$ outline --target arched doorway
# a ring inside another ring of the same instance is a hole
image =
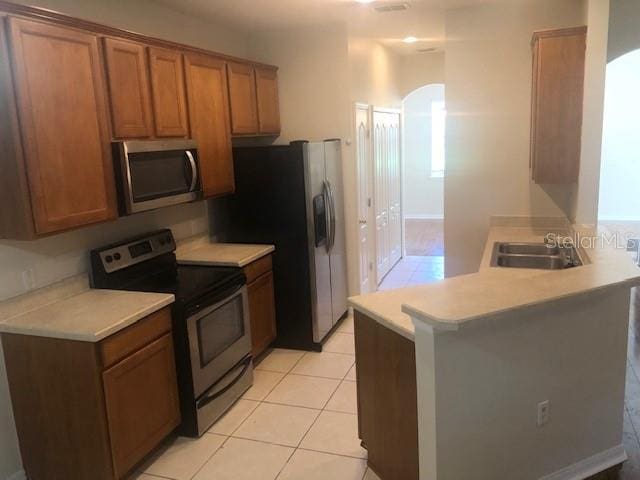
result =
[[[411,285],[427,283],[444,278],[444,243],[443,234],[444,204],[445,140],[445,88],[443,84],[431,84],[419,88],[410,93],[402,101],[402,169],[404,253],[403,259],[389,272],[380,286],[381,291]]]
[[[598,213],[599,222],[609,227],[612,231],[630,238],[640,238],[640,196],[638,190],[640,183],[640,135],[638,116],[640,109],[640,49],[623,55],[610,62],[607,66],[605,88],[605,101],[603,123],[603,134]],[[637,251],[637,243],[632,242],[630,247]]]

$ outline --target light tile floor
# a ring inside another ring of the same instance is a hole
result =
[[[144,465],[132,480],[228,480],[378,480],[377,476],[366,467],[366,451],[361,447],[357,432],[357,421],[353,318],[349,316],[326,342],[322,353],[274,349],[256,367],[253,387],[200,439],[173,438]]]
[[[430,283],[444,279],[444,256],[404,256],[385,277],[378,288],[379,291],[390,290],[415,285]]]

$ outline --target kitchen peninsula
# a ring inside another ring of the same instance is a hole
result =
[[[350,298],[355,314],[356,359],[358,383],[359,435],[368,450],[369,466],[384,480],[395,478],[441,480],[512,478],[515,471],[521,480],[585,478],[620,464],[627,458],[622,443],[627,334],[630,288],[640,283],[640,272],[624,250],[592,242],[579,247],[584,266],[553,271],[533,269],[490,267],[495,242],[542,242],[546,233],[579,234],[588,239],[607,233],[569,225],[499,217],[493,218],[479,272],[431,284]]]

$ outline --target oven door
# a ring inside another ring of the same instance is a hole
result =
[[[175,140],[171,141],[138,141],[124,142],[117,144],[120,157],[121,203],[124,213],[129,214],[197,200],[201,195],[201,185],[198,164],[198,153],[195,142],[184,140]]]
[[[251,350],[248,298],[246,286],[241,286],[223,300],[213,305],[205,307],[189,316],[186,321],[189,340],[191,365],[195,399],[199,397],[249,354]]]

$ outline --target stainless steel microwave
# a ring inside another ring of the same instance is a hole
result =
[[[203,197],[199,169],[197,143],[192,140],[171,140],[167,141],[130,141],[113,143],[119,201],[121,214],[126,215],[173,205],[195,201]]]

